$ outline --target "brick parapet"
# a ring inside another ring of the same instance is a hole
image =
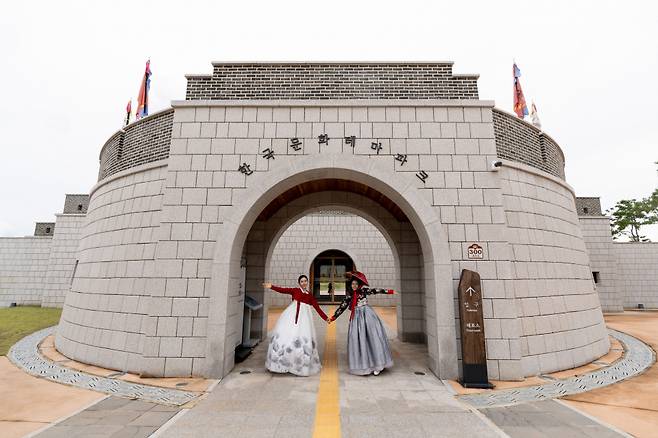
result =
[[[66,194],[65,202],[63,210],[63,214],[86,214],[88,208],[90,195],[86,194]]]
[[[54,233],[55,226],[55,222],[36,222],[35,227],[34,236],[47,236],[52,237]]]
[[[599,197],[576,197],[576,209],[579,216],[603,216],[601,205]]]
[[[526,164],[544,171],[565,180],[564,166],[565,161],[563,152],[554,140],[544,132],[516,117],[503,111],[494,108],[493,113],[494,130],[498,157]]]
[[[101,150],[99,158],[100,164],[98,181],[123,170],[143,164],[168,158],[173,120],[173,114],[174,110],[170,108],[147,117],[131,124],[111,136]]]
[[[209,100],[226,99],[233,100],[256,99],[425,99],[478,99],[477,75],[452,75],[452,62],[402,63],[363,62],[333,63],[213,63],[213,75],[187,75],[186,100]]]

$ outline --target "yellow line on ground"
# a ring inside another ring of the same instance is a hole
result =
[[[336,338],[336,322],[328,325],[326,330],[323,366],[320,376],[320,382],[317,395],[315,420],[313,438],[341,438],[339,394],[339,385],[337,361]],[[327,313],[331,315],[334,311],[333,306]]]

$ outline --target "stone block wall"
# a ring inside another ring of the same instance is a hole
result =
[[[53,238],[49,236],[41,236],[39,237],[0,237],[0,307],[6,307],[13,303],[20,305],[41,305],[44,282],[48,266],[51,243]]]
[[[70,288],[76,263],[76,259],[80,236],[80,231],[85,222],[85,214],[58,214],[56,222],[57,226],[51,242],[47,271],[44,279],[41,306],[46,307],[62,307],[66,294]],[[71,209],[77,212],[78,203],[74,202]]]
[[[598,206],[598,215],[596,215],[597,202],[590,202],[589,206],[578,198],[577,207],[581,228],[589,256],[592,274],[603,312],[618,312],[623,311],[624,297],[624,292],[619,279],[619,272],[617,264],[616,246],[611,237],[610,219],[600,214],[600,202]],[[598,203],[598,198],[586,198],[595,199]],[[654,261],[658,263],[658,258]]]
[[[161,317],[204,319],[207,315],[210,271],[206,268],[212,263],[217,225],[240,199],[246,187],[262,173],[286,167],[300,156],[311,156],[320,160],[342,154],[347,161],[352,155],[373,160],[393,178],[405,178],[419,189],[417,193],[440,215],[449,239],[455,287],[462,268],[477,269],[483,277],[485,294],[485,316],[486,320],[513,319],[514,296],[505,294],[504,282],[512,277],[505,238],[505,222],[500,184],[487,166],[496,156],[491,108],[479,106],[393,106],[389,107],[341,106],[320,107],[315,105],[267,107],[208,106],[176,107],[161,230],[172,238],[158,242],[158,247],[171,248],[161,254],[156,262],[167,269],[166,282],[179,282],[182,286],[180,297],[158,297],[156,307],[162,310]],[[489,345],[491,376],[504,378],[518,377],[521,373],[518,333],[493,329],[487,332],[494,340]],[[162,348],[161,340],[153,338],[153,354],[147,358],[155,373],[195,373],[195,363],[203,370],[205,351],[185,353],[177,349]],[[227,351],[231,351],[240,340],[242,305],[235,281],[236,292],[230,291],[226,325],[229,333]],[[486,260],[476,262],[466,260],[467,246],[476,241],[486,248]],[[288,144],[294,136],[303,142],[303,148],[296,152]],[[355,149],[344,143],[344,136],[357,136]],[[268,148],[273,149],[276,155],[274,160],[269,160],[261,153]],[[329,144],[318,144],[320,134],[329,135]],[[246,164],[254,173],[248,176],[238,169]],[[395,160],[395,154],[407,155],[404,164]],[[373,142],[382,144],[379,155],[371,146]],[[195,272],[183,268],[189,264],[199,267]],[[419,175],[422,171],[426,176],[425,183]],[[430,337],[437,332],[428,329]]]
[[[297,278],[300,274],[309,275],[309,266],[314,257],[325,250],[337,249],[349,254],[358,269],[366,274],[370,284],[375,287],[395,288],[395,269],[393,255],[390,247],[378,229],[373,225],[361,217],[341,212],[322,212],[308,215],[298,220],[285,231],[276,244],[272,257],[269,277],[274,284],[294,286]],[[371,305],[395,305],[398,300],[397,296],[372,295],[368,300]],[[270,291],[267,298],[270,305],[285,306],[290,303],[290,297]]]
[[[643,304],[645,308],[658,309],[658,243],[654,242],[640,243],[617,243],[613,243],[616,259],[619,291],[623,298],[623,307],[628,308],[636,308],[639,303]]]
[[[160,223],[164,181],[166,174],[166,162],[146,164],[108,179],[93,188],[86,222],[81,233],[76,274],[66,300],[56,339],[57,349],[72,359],[113,369],[140,372],[144,333],[159,333],[174,336],[193,331],[190,323],[170,318],[144,320],[144,315],[158,310],[152,307],[152,297],[176,292],[174,288],[165,289],[165,280],[160,278],[155,268],[154,257],[159,236],[157,232]]]
[[[518,316],[521,323],[521,351],[524,375],[532,375],[570,368],[584,364],[606,353],[610,348],[600,308],[598,295],[594,289],[587,250],[576,212],[574,196],[570,188],[559,179],[534,171],[532,167],[507,162],[500,172],[502,178],[507,234],[510,245],[513,275],[516,280],[508,286],[508,293],[514,293],[517,298],[517,308],[510,310],[510,317]]]

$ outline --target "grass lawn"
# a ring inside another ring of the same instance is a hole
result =
[[[20,306],[11,308],[0,308],[0,356],[5,356],[12,345],[22,338],[34,332],[47,327],[58,324],[62,309],[56,308],[44,308],[33,306]]]

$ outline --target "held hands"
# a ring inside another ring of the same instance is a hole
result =
[[[272,285],[272,283],[270,282],[266,282],[262,283],[262,285],[264,288],[271,289]]]

